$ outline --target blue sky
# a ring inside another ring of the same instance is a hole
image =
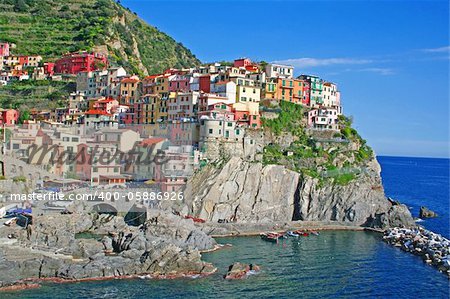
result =
[[[201,61],[230,60],[240,57],[248,57],[254,60],[277,61],[296,66],[296,74],[315,74],[338,84],[341,91],[345,114],[353,116],[355,127],[379,155],[449,157],[449,5],[448,1],[244,1],[176,1],[122,0],[122,4],[138,14],[143,19],[187,46]]]

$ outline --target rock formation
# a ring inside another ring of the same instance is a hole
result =
[[[420,209],[419,216],[419,218],[429,218],[438,217],[438,214],[433,211],[432,211],[426,207],[422,206]]]
[[[330,183],[323,184],[317,179],[292,171],[281,165],[269,165],[265,166],[260,162],[249,162],[239,157],[232,157],[222,168],[209,165],[196,174],[189,182],[185,191],[186,205],[181,208],[182,213],[194,215],[217,223],[221,218],[236,222],[261,223],[272,221],[277,221],[281,222],[302,220],[307,221],[335,221],[344,222],[357,226],[380,227],[399,226],[404,225],[408,226],[414,223],[410,213],[406,206],[387,200],[381,185],[380,168],[376,160],[371,161],[366,171],[355,179],[344,186]]]
[[[434,266],[441,272],[445,273],[446,275],[450,277],[450,241],[440,235],[419,227],[420,228],[409,229],[393,228],[386,231],[384,235],[383,240],[389,244],[400,248],[405,251],[422,257],[425,262]]]
[[[215,241],[195,227],[193,221],[158,211],[151,211],[158,222],[147,222],[140,227],[127,226],[121,217],[106,215],[79,213],[68,215],[57,214],[34,217],[30,237],[25,230],[14,227],[1,230],[2,237],[12,233],[18,237],[14,240],[3,239],[0,246],[0,286],[7,285],[27,278],[42,279],[84,280],[92,278],[123,277],[148,274],[157,277],[176,277],[186,275],[208,275],[216,270],[211,264],[201,261],[200,250],[213,249]]]
[[[261,268],[257,265],[251,264],[245,264],[238,262],[235,263],[231,265],[230,265],[226,275],[223,277],[226,279],[241,279],[246,278],[249,274],[259,272]]]

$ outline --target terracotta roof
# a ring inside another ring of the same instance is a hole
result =
[[[102,110],[89,110],[85,112],[85,116],[86,115],[112,115]]]
[[[126,78],[122,79],[121,83],[135,83],[140,81],[137,79],[129,78]]]
[[[117,101],[114,99],[110,98],[108,99],[98,100],[95,102],[102,103],[106,103],[114,101]]]
[[[162,76],[161,74],[153,74],[155,75],[150,75],[145,77],[144,79],[152,79]]]
[[[165,138],[147,138],[149,139],[145,139],[140,142],[140,145],[151,145],[156,144],[165,140]]]

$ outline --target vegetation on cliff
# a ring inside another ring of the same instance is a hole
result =
[[[179,67],[196,65],[201,62],[185,47],[157,29],[147,24],[128,9],[111,0],[0,0],[0,41],[6,41],[17,45],[13,52],[19,54],[43,56],[45,60],[53,60],[67,52],[82,50],[102,49],[108,52],[110,60],[113,64],[124,66],[129,72],[140,74],[159,72],[170,67]]]
[[[277,108],[281,110],[277,118],[269,119],[263,119],[262,122],[267,134],[274,134],[275,138],[290,135],[293,141],[288,144],[274,142],[265,146],[263,152],[263,165],[274,164],[283,165],[289,169],[320,180],[320,184],[330,181],[338,185],[346,185],[364,170],[365,165],[373,158],[373,151],[360,136],[355,129],[351,127],[352,119],[341,115],[339,119],[341,130],[339,132],[306,130],[304,120],[304,108],[299,105],[282,101]]]
[[[27,111],[32,108],[41,109],[51,109],[59,107],[64,107],[67,103],[67,97],[69,93],[75,91],[76,87],[74,82],[53,81],[47,80],[25,80],[23,81],[16,81],[0,88],[0,107],[18,109],[21,111],[21,116]]]

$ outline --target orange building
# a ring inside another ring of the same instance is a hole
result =
[[[292,102],[298,104],[307,104],[309,101],[309,94],[305,94],[309,92],[309,83],[303,80],[298,79],[278,78],[277,77],[277,81],[275,93],[275,99],[282,100]],[[267,95],[267,89],[266,92]]]

